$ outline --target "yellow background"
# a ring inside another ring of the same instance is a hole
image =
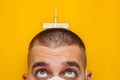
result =
[[[87,69],[92,71],[93,75],[92,76],[92,80],[120,80],[120,25],[119,21],[120,17],[120,13],[119,8],[120,8],[120,4],[119,0],[0,0],[0,80],[22,80],[22,74],[27,71],[27,51],[28,45],[33,36],[42,30],[42,22],[51,22],[53,21],[54,13],[54,9],[58,7],[58,21],[61,22],[68,22],[70,23],[70,27],[69,29],[73,31],[79,35],[84,41],[86,45],[87,49],[88,64]]]

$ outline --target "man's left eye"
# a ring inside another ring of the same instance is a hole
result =
[[[75,72],[71,70],[68,70],[66,71],[64,76],[70,78],[74,78],[76,76]]]

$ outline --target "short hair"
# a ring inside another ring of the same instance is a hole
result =
[[[33,48],[35,44],[36,45],[39,45],[37,44],[44,46],[52,48],[56,48],[64,46],[76,45],[77,46],[81,49],[82,53],[81,55],[82,55],[81,59],[82,58],[84,68],[86,68],[86,55],[85,46],[81,38],[77,35],[71,31],[66,29],[60,28],[50,28],[52,29],[48,29],[44,30],[36,35],[31,41],[29,45],[29,50]],[[29,56],[28,57],[29,59]]]

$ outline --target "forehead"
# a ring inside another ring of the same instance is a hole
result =
[[[78,63],[79,64],[83,63],[82,62],[81,60],[81,56],[82,52],[81,54],[81,49],[77,46],[74,45],[61,47],[57,48],[53,48],[37,45],[36,45],[30,50],[29,55],[29,65],[31,66],[36,62],[42,61],[49,62],[54,62],[52,63],[57,62],[60,64],[61,64],[67,61],[74,61]]]

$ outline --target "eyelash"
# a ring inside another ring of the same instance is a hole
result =
[[[77,71],[70,68],[69,68],[65,70],[65,72],[69,71],[73,71],[77,77],[78,74]]]
[[[45,69],[39,69],[35,71],[35,75],[36,77],[39,71],[44,71],[48,73],[49,72]]]

